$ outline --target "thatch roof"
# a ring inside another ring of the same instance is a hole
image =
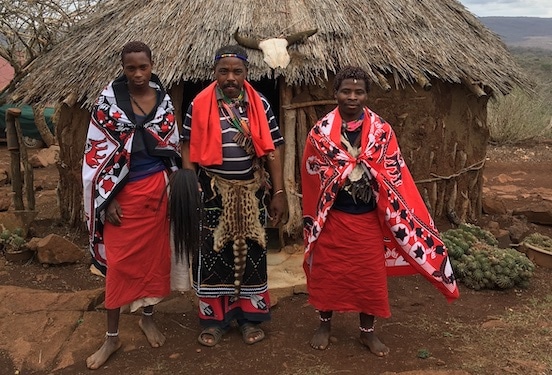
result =
[[[402,86],[423,82],[424,78],[468,84],[475,82],[489,93],[508,93],[514,85],[526,85],[526,78],[501,41],[456,0],[354,0],[342,1],[320,0],[114,0],[100,6],[63,41],[33,63],[31,72],[16,91],[16,96],[25,101],[56,102],[70,93],[76,93],[86,107],[90,107],[103,86],[121,72],[119,52],[124,44],[131,40],[142,40],[152,48],[155,64],[154,70],[168,86],[181,81],[212,80],[212,64],[214,51],[222,45],[234,43],[233,34],[238,28],[241,35],[263,39],[316,28],[319,32],[306,41],[289,47],[291,62],[288,68],[272,70],[264,63],[261,50],[249,50],[251,64],[249,75],[250,80],[283,75],[289,84],[317,83],[342,66],[350,64],[361,66],[368,70],[375,82],[382,84],[382,77],[392,75],[395,85]]]

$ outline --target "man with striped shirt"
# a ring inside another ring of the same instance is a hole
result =
[[[215,346],[229,329],[232,322],[237,321],[245,344],[252,344],[264,339],[264,333],[258,324],[270,319],[269,307],[270,303],[267,284],[266,237],[264,225],[268,217],[274,226],[279,223],[287,207],[286,195],[284,191],[280,147],[284,142],[270,105],[264,96],[256,91],[246,80],[248,67],[247,52],[241,47],[233,44],[216,50],[214,65],[215,81],[195,97],[186,114],[181,138],[182,146],[183,168],[196,170],[203,196],[204,211],[201,248],[193,256],[193,286],[199,298],[199,318],[204,329],[197,338],[202,345]]]

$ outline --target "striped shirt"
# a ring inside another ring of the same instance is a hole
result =
[[[234,141],[234,138],[239,131],[232,124],[219,106],[219,112],[222,134],[223,161],[221,165],[209,166],[201,166],[206,170],[219,176],[226,179],[245,180],[253,178],[253,162],[255,155],[248,154],[245,150]],[[280,132],[277,122],[270,105],[264,96],[259,93],[262,101],[275,147],[284,144],[284,139]],[[181,140],[186,142],[190,140],[193,101],[187,111],[183,124],[183,131],[181,135]],[[243,111],[241,118],[248,122],[247,115],[247,111]],[[244,98],[245,105],[248,105],[247,93]],[[217,91],[217,99],[221,100],[218,93]]]

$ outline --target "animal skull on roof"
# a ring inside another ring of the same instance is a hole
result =
[[[303,39],[305,39],[313,35],[317,32],[317,29],[313,29],[293,34],[284,38],[272,38],[263,40],[259,40],[252,38],[243,37],[238,34],[238,30],[234,33],[234,37],[237,42],[244,47],[253,49],[262,50],[264,57],[264,61],[273,69],[278,67],[282,68],[286,68],[290,61],[290,57],[287,51],[287,47]]]

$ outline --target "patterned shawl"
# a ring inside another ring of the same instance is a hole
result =
[[[103,240],[103,228],[106,208],[111,199],[125,185],[128,175],[133,139],[138,128],[131,104],[125,76],[121,76],[103,89],[92,110],[85,149],[82,172],[85,215],[90,236],[90,249],[94,264],[104,275],[106,271],[105,251]],[[177,165],[175,159],[180,157],[179,150],[179,136],[174,115],[174,108],[158,77],[153,75],[149,85],[158,91],[156,106],[140,127],[143,131],[144,142],[150,155],[162,157],[171,170]]]
[[[304,238],[307,258],[324,226],[327,215],[332,206],[338,191],[342,188],[353,169],[358,165],[370,175],[384,235],[386,263],[389,275],[406,275],[419,272],[437,287],[450,302],[460,296],[446,249],[419,193],[412,177],[401,155],[396,137],[390,125],[366,107],[361,136],[361,151],[356,160],[345,150],[340,141],[342,120],[337,107],[317,123],[309,133],[306,144],[301,167],[303,199]]]

